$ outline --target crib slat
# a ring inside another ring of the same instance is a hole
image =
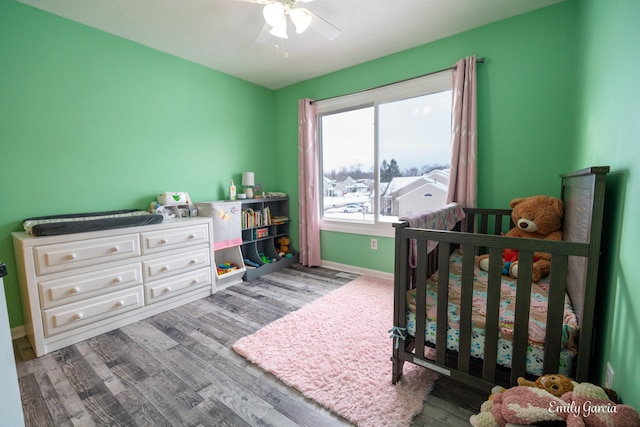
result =
[[[416,346],[415,353],[418,358],[424,359],[425,343],[426,302],[427,270],[427,264],[426,260],[427,252],[427,241],[420,239],[417,242],[417,254],[418,262],[416,272],[415,286],[416,290],[416,327],[415,338]]]
[[[494,229],[493,234],[496,235],[500,235],[502,231],[502,216],[500,215],[495,215],[494,220]]]
[[[501,280],[501,262],[502,252],[501,248],[491,247],[489,251],[490,261],[488,275],[485,338],[484,352],[483,379],[490,381],[494,381],[497,361],[497,346]]]
[[[528,344],[528,331],[530,311],[533,253],[529,251],[523,251],[519,251],[518,270],[518,275],[516,293],[513,340],[512,365],[510,377],[510,385],[516,385],[518,377],[525,375],[526,369],[526,355]],[[523,286],[518,285],[523,282]]]
[[[458,366],[458,370],[465,373],[469,373],[472,327],[472,313],[474,274],[475,257],[474,256],[476,248],[471,246],[466,246],[463,254],[462,267],[461,289],[459,343]]]
[[[446,361],[446,352],[448,317],[449,280],[449,264],[450,244],[441,242],[439,248],[438,290],[437,295],[437,319],[436,342],[436,359],[437,363],[444,365]]]
[[[483,234],[484,235],[489,233],[487,233],[488,227],[488,216],[486,215],[480,215],[479,226],[479,234]]]
[[[549,298],[549,303],[547,315],[543,369],[545,373],[557,373],[559,368],[559,359],[561,344],[563,321],[566,286],[566,276],[568,261],[568,256],[553,254],[550,275]]]

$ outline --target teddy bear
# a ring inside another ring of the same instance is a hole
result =
[[[522,377],[517,378],[517,384],[520,386],[526,386],[540,388],[545,390],[555,396],[560,398],[565,392],[573,391],[574,385],[574,381],[570,378],[560,374],[547,374],[539,377],[534,381],[530,381]]]
[[[505,235],[511,237],[520,237],[551,240],[562,240],[562,233],[561,228],[564,211],[563,202],[558,198],[542,195],[523,198],[514,198],[510,203],[512,210],[511,217],[515,227],[511,228]],[[551,262],[551,254],[535,251],[532,275],[533,282],[537,282],[549,274]],[[503,254],[503,273],[517,279],[518,273],[518,252],[512,249],[504,249]],[[478,268],[488,272],[489,264],[489,255],[481,255],[477,261]]]
[[[280,237],[277,242],[280,246],[278,252],[281,257],[285,256],[290,252],[289,248],[290,240],[288,237]]]

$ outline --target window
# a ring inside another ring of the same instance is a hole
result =
[[[321,229],[366,234],[393,236],[393,228],[389,225],[400,217],[444,205],[446,201],[450,155],[451,105],[451,70],[438,73],[370,90],[317,102],[322,188],[321,207]]]

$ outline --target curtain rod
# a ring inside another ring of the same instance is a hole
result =
[[[364,89],[350,93],[349,95],[353,94],[360,93],[381,88],[395,84],[413,80],[414,79],[425,77],[430,75],[439,73],[445,71],[451,70],[455,68],[455,66],[427,73],[409,78],[391,83],[389,83],[382,85],[370,88]],[[338,95],[336,96],[330,97],[318,100],[313,100],[309,103],[312,104],[319,101],[323,101],[347,95]],[[485,56],[480,58],[476,59],[476,63],[485,63]]]

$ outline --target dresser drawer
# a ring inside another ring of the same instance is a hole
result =
[[[84,274],[80,274],[64,278],[40,282],[39,285],[39,292],[41,308],[46,309],[54,307],[103,294],[128,287],[132,287],[142,285],[142,277],[141,264],[138,262],[112,268],[100,270]]]
[[[144,277],[145,281],[150,281],[172,276],[195,269],[205,267],[210,265],[210,250],[205,248],[160,258],[144,261],[143,266]]]
[[[211,267],[198,270],[182,274],[171,278],[165,279],[145,285],[146,301],[147,305],[152,304],[185,292],[212,285],[211,276]]]
[[[121,259],[132,258],[140,255],[139,239],[137,234],[109,237],[75,241],[34,247],[34,253],[37,275],[43,275],[75,268],[99,264]]]
[[[43,311],[44,335],[47,337],[88,324],[124,313],[131,310],[144,306],[143,286],[132,288],[119,291],[54,308]]]
[[[200,225],[170,229],[152,232],[145,232],[141,233],[142,245],[142,253],[147,254],[159,252],[196,244],[209,242],[209,227],[205,224]]]

